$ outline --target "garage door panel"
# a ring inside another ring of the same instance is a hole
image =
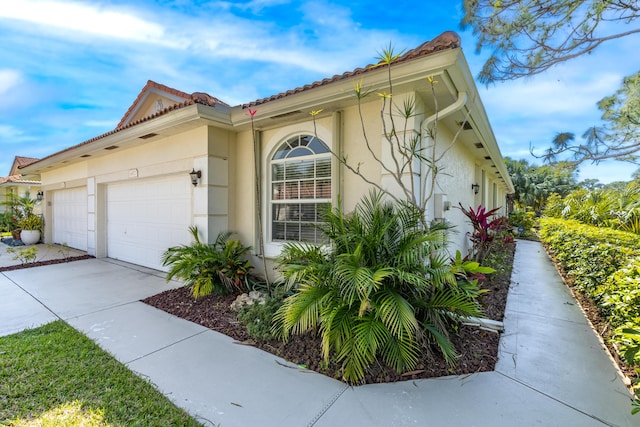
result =
[[[88,228],[87,203],[87,192],[86,187],[79,187],[70,189],[60,190],[53,192],[52,201],[52,232],[53,242],[59,244],[65,244],[73,248],[85,251],[87,250],[87,232]]]
[[[156,269],[167,270],[161,266],[161,256],[167,248],[181,244],[188,244],[190,240],[188,229],[191,222],[191,191],[189,177],[175,176],[113,184],[107,187],[107,252],[110,257]]]

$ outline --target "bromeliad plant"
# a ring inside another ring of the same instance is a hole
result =
[[[322,336],[322,353],[326,362],[331,356],[342,365],[342,378],[351,383],[361,383],[368,367],[380,359],[401,372],[415,368],[421,354],[426,353],[435,345],[449,364],[455,364],[456,352],[449,338],[449,329],[463,317],[480,315],[480,310],[476,300],[478,292],[471,282],[461,289],[446,257],[441,251],[442,231],[434,228],[427,230],[421,227],[421,211],[410,204],[383,202],[381,193],[372,193],[357,205],[353,213],[345,216],[339,206],[325,213],[320,229],[325,233],[331,243],[326,248],[304,243],[288,243],[277,262],[288,287],[295,288],[295,293],[286,299],[274,318],[274,331],[285,339],[292,335],[315,331]]]
[[[460,202],[459,206],[461,210],[469,220],[473,228],[473,232],[471,236],[471,240],[473,244],[472,252],[474,260],[482,264],[486,256],[490,251],[495,241],[496,236],[507,231],[510,227],[505,217],[495,217],[500,208],[488,210],[484,207],[480,205],[474,210],[473,208],[465,209]]]
[[[194,298],[205,296],[212,293],[224,294],[236,291],[248,291],[249,285],[248,273],[251,268],[249,261],[242,259],[251,248],[244,246],[237,240],[229,239],[231,232],[221,232],[212,245],[200,241],[197,227],[188,228],[194,240],[190,245],[183,245],[167,249],[162,256],[163,266],[171,266],[166,278],[167,282],[175,277],[184,281],[187,287],[191,287]]]

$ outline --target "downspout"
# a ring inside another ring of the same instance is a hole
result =
[[[432,123],[437,120],[443,119],[460,110],[465,106],[468,100],[468,96],[466,92],[459,92],[457,100],[442,110],[423,120],[420,125],[420,132]],[[491,320],[485,318],[471,316],[473,317],[459,317],[463,324],[467,325],[476,326],[484,330],[497,333],[505,331],[503,322]],[[422,203],[422,192],[423,162],[420,162],[420,174],[419,195],[420,203]]]
[[[460,110],[465,106],[468,100],[468,96],[466,92],[462,91],[458,93],[456,101],[446,107],[442,110],[424,119],[420,124],[419,132],[422,136],[424,130],[435,121],[443,119]],[[416,199],[421,207],[425,201],[423,198],[424,193],[422,188],[423,184],[424,168],[424,162],[420,161],[419,164],[419,182],[417,188],[417,192]],[[423,147],[423,142],[424,138],[421,138],[421,150]]]

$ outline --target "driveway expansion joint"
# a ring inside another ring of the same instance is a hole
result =
[[[323,406],[318,414],[313,418],[311,420],[307,425],[307,427],[313,427],[320,419],[335,403],[350,386],[345,383],[340,390]]]
[[[595,415],[586,412],[566,402],[555,397],[550,394],[540,390],[533,386],[516,378],[506,374],[500,371],[496,370],[495,373],[500,375],[531,390],[568,408],[574,411],[578,412],[607,426],[616,427],[616,425],[606,421],[602,419]],[[631,403],[631,396],[629,396],[630,401]]]

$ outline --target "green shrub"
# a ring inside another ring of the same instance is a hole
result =
[[[535,221],[535,212],[515,211],[510,213],[508,217],[508,223],[513,227],[521,227],[523,232],[529,232],[533,228]]]
[[[284,298],[284,293],[276,290],[273,296],[266,298],[264,304],[260,304],[256,302],[252,305],[243,306],[238,315],[238,320],[244,324],[250,337],[257,341],[269,341],[277,338],[272,331],[273,318],[278,309],[282,306]]]
[[[342,365],[343,379],[353,384],[362,381],[369,366],[381,359],[399,372],[414,369],[421,354],[435,344],[449,364],[454,364],[456,353],[448,335],[460,317],[480,315],[477,287],[460,289],[447,258],[442,252],[442,230],[434,229],[426,230],[420,227],[421,212],[408,205],[384,203],[380,194],[372,193],[357,205],[353,213],[345,215],[339,206],[325,214],[320,228],[332,243],[325,248],[305,243],[288,243],[277,261],[288,286],[296,290],[284,302],[274,318],[274,331],[286,339],[289,335],[317,331],[322,337],[322,351],[325,363],[332,357]]]
[[[539,220],[540,228],[539,234],[541,239],[549,248],[566,273],[574,280],[574,284],[581,290],[592,296],[599,303],[602,297],[602,286],[612,274],[622,267],[634,256],[640,256],[640,236],[630,233],[604,228],[586,225],[574,220],[565,220],[553,218],[543,218]]]
[[[252,248],[243,246],[238,240],[229,239],[231,232],[220,232],[213,244],[207,244],[200,241],[197,227],[189,227],[194,240],[191,244],[168,248],[163,254],[162,259],[163,266],[171,266],[165,279],[168,281],[175,277],[184,281],[187,286],[192,288],[194,298],[208,295],[212,293],[224,294],[235,291],[244,291],[249,289],[248,273],[251,268],[249,261],[243,259],[244,255]]]
[[[608,278],[604,285],[599,288],[598,292],[602,297],[602,306],[606,315],[611,323],[615,327],[619,327],[632,320],[638,320],[638,325],[640,325],[640,258],[635,258],[622,268],[618,270]]]
[[[43,221],[41,217],[37,215],[32,214],[24,217],[18,221],[18,227],[23,230],[36,230],[41,231],[43,226]]]

